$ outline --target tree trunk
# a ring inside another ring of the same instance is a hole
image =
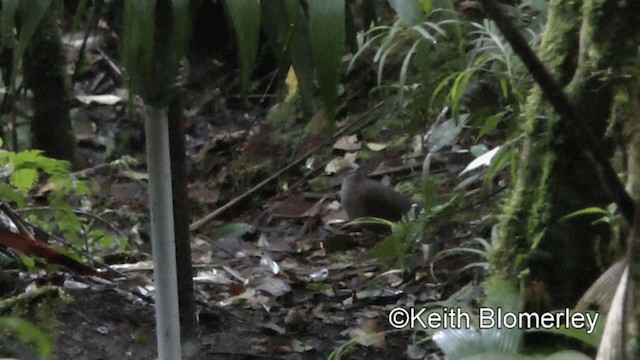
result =
[[[66,71],[66,59],[60,36],[60,30],[56,24],[57,12],[55,2],[37,27],[34,34],[26,48],[23,60],[25,85],[33,92],[33,100],[34,114],[31,126],[33,147],[44,151],[45,155],[55,158],[75,162],[75,139],[69,113],[70,102],[69,97],[69,80]]]
[[[611,201],[600,187],[593,169],[584,158],[572,139],[567,138],[557,116],[542,99],[541,91],[537,88],[532,91],[524,111],[526,139],[522,145],[519,170],[513,194],[506,208],[506,218],[501,225],[500,237],[492,261],[499,276],[523,278],[527,295],[528,306],[536,310],[572,306],[601,271],[623,253],[624,249],[613,246],[610,226],[603,224],[593,225],[594,218],[586,216],[560,222],[562,217],[580,209],[593,206],[605,208]],[[637,66],[637,47],[640,30],[640,11],[638,3],[612,0],[596,0],[580,2],[554,0],[550,4],[547,25],[539,52],[541,59],[562,85],[584,123],[601,142],[600,148],[593,150],[612,156],[615,150],[609,135],[631,119],[621,110],[629,108],[617,103],[635,93],[637,80],[630,66]]]
[[[176,257],[180,326],[183,355],[186,359],[194,359],[198,351],[196,309],[194,294],[189,225],[190,221],[190,206],[187,191],[187,179],[186,160],[185,137],[183,121],[183,103],[179,94],[174,101],[170,104],[168,116],[169,124],[169,140],[172,180],[174,229],[176,249]]]

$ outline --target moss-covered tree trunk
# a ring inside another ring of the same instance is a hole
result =
[[[38,26],[27,46],[23,59],[25,85],[32,91],[34,111],[31,127],[33,147],[44,151],[46,155],[55,158],[75,162],[75,140],[70,119],[69,110],[70,105],[68,76],[66,72],[66,57],[61,41],[60,30],[56,24],[57,10],[54,2],[51,7]]]
[[[506,209],[506,215],[492,261],[498,276],[523,279],[530,308],[547,308],[573,305],[582,293],[605,267],[623,253],[624,249],[611,250],[611,231],[606,224],[593,225],[594,217],[582,217],[560,222],[562,217],[580,209],[593,206],[606,207],[611,201],[603,190],[593,169],[582,156],[574,141],[568,138],[555,113],[544,99],[539,89],[535,87],[529,96],[525,111],[524,128],[527,136],[522,145],[520,168],[513,195]],[[609,135],[623,128],[627,121],[624,103],[638,88],[637,46],[640,42],[640,1],[588,0],[583,1],[551,0],[549,8],[548,22],[538,54],[544,63],[562,85],[584,123],[601,142],[598,151],[613,156],[615,149]]]

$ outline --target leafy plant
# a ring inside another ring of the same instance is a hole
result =
[[[226,1],[227,13],[234,28],[238,45],[243,87],[246,90],[250,74],[255,64],[259,38],[259,28],[261,23],[279,61],[279,69],[285,71],[292,65],[300,85],[300,92],[303,99],[303,105],[309,107],[315,80],[319,84],[318,90],[327,120],[332,124],[336,109],[341,60],[344,52],[345,23],[344,0],[321,0],[307,1],[304,10],[299,2],[290,0],[259,2],[255,0]]]
[[[14,201],[20,206],[25,206],[28,192],[33,189],[40,177],[41,172],[49,176],[51,182],[58,182],[65,178],[69,173],[71,167],[68,162],[49,158],[43,155],[41,150],[28,150],[17,153],[10,151],[0,153],[0,162],[3,166],[2,176],[9,180],[9,186],[5,183],[0,184],[0,197]]]
[[[365,218],[357,219],[353,223],[375,224],[391,226],[391,234],[376,245],[366,256],[375,258],[397,266],[404,270],[406,266],[406,256],[421,239],[425,232],[441,220],[448,217],[458,206],[457,197],[453,197],[445,203],[439,204],[435,197],[431,197],[429,202],[425,203],[424,209],[413,208],[400,222],[394,223],[387,220],[375,218]]]
[[[124,239],[115,237],[112,231],[94,227],[94,221],[96,217],[80,216],[83,212],[74,209],[87,201],[89,197],[97,191],[98,186],[93,179],[85,178],[71,172],[71,167],[68,162],[51,158],[44,156],[40,150],[28,150],[19,152],[5,151],[0,154],[0,175],[5,181],[0,182],[0,200],[16,204],[19,212],[28,212],[28,219],[31,224],[47,232],[59,235],[70,245],[79,250],[83,241],[85,250],[111,248],[116,244],[120,250],[126,246]],[[28,207],[34,203],[29,196],[37,189],[40,194],[46,195],[48,202],[48,207]],[[68,255],[77,258],[79,253],[66,249],[59,249]],[[26,267],[33,267],[35,263],[24,258]]]
[[[606,209],[598,207],[589,207],[582,209],[576,211],[567,215],[563,216],[559,221],[567,221],[571,219],[583,216],[591,215],[598,216],[597,219],[592,222],[592,226],[601,223],[607,223],[618,226],[621,224],[622,220],[621,214],[617,210],[617,206],[614,202],[613,204],[609,205]]]
[[[488,261],[486,261],[487,256],[491,249],[491,244],[483,238],[475,238],[465,242],[458,246],[457,247],[440,252],[435,256],[434,261],[435,262],[451,256],[469,254],[478,256],[483,260],[467,264],[450,275],[453,277],[457,274],[464,272],[470,269],[477,268],[488,270],[489,266]]]
[[[377,79],[378,85],[382,84],[384,68],[389,64],[389,56],[402,54],[402,63],[398,80],[398,87],[401,96],[407,88],[407,81],[412,58],[417,55],[420,69],[423,73],[423,77],[428,77],[429,67],[424,64],[433,46],[439,43],[440,39],[445,39],[449,37],[446,25],[456,25],[455,20],[451,20],[449,15],[442,21],[423,21],[424,15],[431,15],[435,18],[437,14],[453,14],[444,9],[434,9],[430,6],[422,7],[415,1],[388,1],[399,16],[392,25],[381,25],[373,27],[359,36],[360,45],[349,64],[349,70],[352,70],[356,62],[368,49],[373,48],[377,43],[377,49],[373,57],[373,62],[377,64]]]
[[[481,23],[472,22],[468,23],[472,29],[469,33],[468,45],[472,50],[466,55],[468,64],[465,69],[451,74],[446,77],[438,84],[433,92],[431,102],[440,97],[442,92],[446,92],[446,99],[451,103],[453,116],[457,118],[461,112],[464,100],[468,106],[474,107],[473,114],[480,125],[481,135],[489,133],[496,128],[500,121],[509,115],[513,118],[518,116],[520,106],[524,103],[526,94],[531,85],[531,81],[522,63],[492,21],[485,20]],[[496,108],[496,112],[485,114],[478,108],[488,102],[503,105]],[[534,47],[537,42],[539,30],[535,31],[531,28],[526,28],[525,32],[528,36],[530,44]],[[493,84],[499,85],[495,90]]]

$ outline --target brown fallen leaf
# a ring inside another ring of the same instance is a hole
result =
[[[337,150],[342,150],[351,152],[356,151],[361,149],[362,143],[357,140],[357,135],[353,135],[349,136],[344,136],[338,139],[332,147]]]
[[[386,351],[387,347],[384,332],[381,326],[378,325],[376,321],[368,319],[363,321],[359,327],[350,329],[349,334],[350,338],[359,344],[367,347],[372,346]]]

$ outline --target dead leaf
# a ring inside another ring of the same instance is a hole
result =
[[[367,347],[372,346],[386,351],[387,347],[384,333],[381,327],[373,320],[364,320],[360,326],[361,327],[350,329],[349,334],[350,338],[359,344]]]
[[[357,151],[352,153],[346,153],[343,157],[339,157],[332,160],[325,166],[325,174],[335,174],[345,167],[346,164],[350,163],[355,161],[357,157]]]
[[[265,323],[261,324],[261,327],[264,328],[271,330],[281,335],[283,335],[286,331],[286,329],[270,321],[270,322]]]
[[[291,291],[291,287],[288,283],[281,279],[274,277],[263,277],[260,281],[258,285],[254,287],[256,291],[259,290],[267,293],[271,295],[276,298],[285,294]]]
[[[351,135],[349,136],[344,136],[340,138],[334,143],[333,148],[337,150],[342,150],[350,152],[356,151],[361,149],[362,143],[357,140],[357,135]]]
[[[104,95],[77,95],[76,98],[81,102],[85,104],[95,103],[103,105],[114,105],[123,100],[122,98],[116,95],[111,95],[108,94]]]
[[[375,152],[383,150],[387,148],[389,144],[387,143],[377,143],[370,142],[366,143],[367,148],[370,150]]]
[[[297,353],[305,352],[308,351],[313,350],[313,346],[305,344],[300,341],[296,339],[292,339],[291,346],[293,350]]]
[[[323,205],[326,199],[326,197],[324,197],[319,200],[311,207],[305,211],[302,215],[302,217],[307,218],[312,217],[316,217],[320,214],[323,207],[322,205]]]
[[[294,219],[307,217],[304,215],[316,206],[316,203],[307,199],[303,195],[299,195],[291,196],[282,201],[274,206],[273,212],[273,216],[279,218],[289,218]]]
[[[285,80],[288,89],[287,94],[285,101],[286,102],[288,102],[298,91],[298,82],[297,77],[293,68],[293,66],[290,66]]]

